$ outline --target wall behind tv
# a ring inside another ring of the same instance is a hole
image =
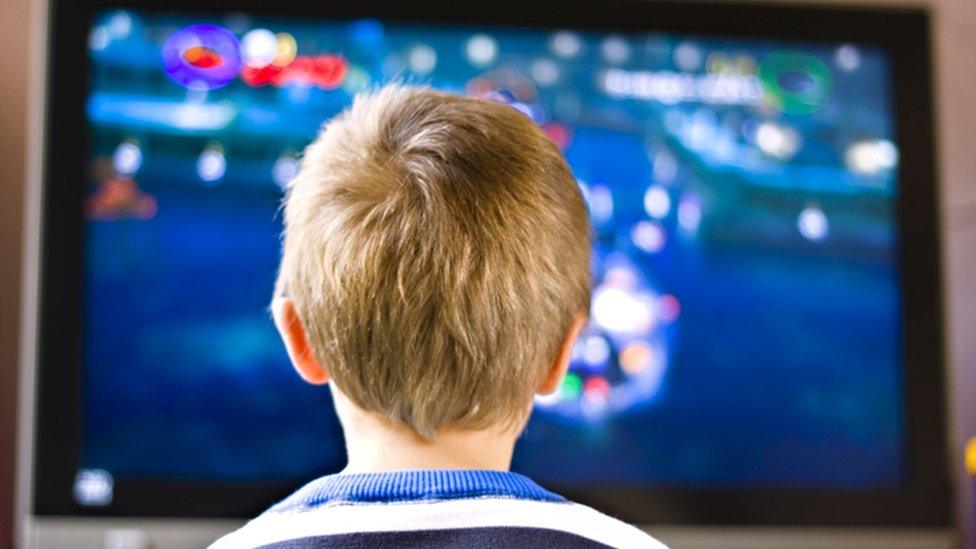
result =
[[[950,437],[953,463],[958,481],[958,516],[966,547],[976,547],[976,504],[974,500],[973,481],[967,477],[961,460],[967,438],[976,436],[976,337],[976,259],[976,30],[976,0],[941,0],[933,5],[937,10],[936,43],[939,93],[937,97],[940,122],[941,171],[943,188],[943,213],[945,268],[948,339],[950,418]]]
[[[976,336],[976,272],[976,96],[976,0],[856,0],[875,5],[928,5],[934,11],[937,88],[942,185],[947,315],[949,335],[951,450],[953,466],[961,487],[967,485],[961,458],[965,437],[976,435]],[[29,33],[29,14],[40,0],[3,0],[0,12],[0,549],[13,545],[13,466],[18,352],[24,183],[28,73],[28,60],[37,59]],[[968,487],[959,490],[960,520],[969,546],[976,546],[972,492]],[[852,3],[841,0],[820,0],[838,3]]]
[[[28,14],[30,10],[29,0],[1,0],[0,5],[0,549],[7,549],[12,546],[14,457],[17,355],[19,327],[20,280],[23,192],[24,187],[26,104],[28,73]]]

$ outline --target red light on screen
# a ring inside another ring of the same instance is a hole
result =
[[[280,66],[273,63],[259,68],[245,66],[241,72],[241,79],[247,84],[254,87],[269,85],[280,87],[292,84],[299,84],[312,85],[328,90],[335,89],[341,85],[348,71],[348,63],[344,58],[338,55],[325,54],[317,56],[299,56],[285,66]]]
[[[561,150],[565,150],[568,147],[572,140],[572,133],[569,127],[559,122],[550,122],[542,126],[542,128],[549,137]]]
[[[202,45],[198,45],[187,49],[182,52],[183,59],[189,64],[195,67],[204,69],[208,68],[212,68],[222,64],[223,60],[221,55],[213,49]]]
[[[669,323],[675,321],[680,314],[681,308],[679,300],[674,295],[667,294],[660,297],[658,301],[658,313],[662,321]]]
[[[586,380],[584,384],[584,394],[591,395],[606,396],[610,391],[610,384],[603,376],[593,376]]]

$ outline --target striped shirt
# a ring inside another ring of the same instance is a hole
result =
[[[640,530],[585,506],[577,504],[544,489],[526,477],[515,473],[491,471],[431,470],[331,475],[313,481],[238,530],[216,541],[210,549],[268,548],[292,549],[347,547],[446,547],[470,549],[476,547],[580,547],[661,548],[665,546]]]

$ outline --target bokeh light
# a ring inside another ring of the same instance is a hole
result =
[[[703,54],[700,48],[692,42],[683,42],[674,49],[673,60],[678,69],[684,72],[694,72],[701,68],[703,61]]]
[[[628,374],[635,375],[640,373],[650,366],[653,356],[653,352],[650,345],[646,341],[638,340],[627,345],[622,349],[619,359],[621,369]]]
[[[241,40],[241,51],[244,62],[247,66],[254,68],[261,68],[265,67],[273,62],[277,56],[278,52],[278,41],[274,33],[267,29],[255,29],[246,33]]]
[[[897,149],[891,141],[884,139],[857,141],[848,147],[845,154],[845,161],[848,168],[853,172],[865,175],[874,175],[885,170],[889,170],[897,166],[899,155]]]
[[[619,288],[606,287],[597,289],[594,295],[592,305],[592,314],[594,322],[609,333],[623,335],[640,335],[649,333],[654,327],[656,319],[652,306],[650,296],[638,295]]]
[[[560,75],[560,70],[558,65],[552,60],[544,58],[540,58],[533,62],[530,71],[532,77],[538,85],[546,87],[554,85],[558,82]]]
[[[129,139],[120,143],[115,150],[112,157],[112,165],[116,172],[121,175],[133,175],[141,166],[143,158],[141,149],[139,145],[138,141]]]
[[[208,146],[203,150],[198,158],[196,165],[197,176],[208,186],[216,184],[225,174],[227,166],[223,148],[218,144],[213,144]]]
[[[645,252],[650,253],[657,253],[662,251],[667,241],[667,233],[660,223],[649,221],[639,221],[633,228],[631,232],[631,239],[636,246]]]
[[[300,165],[298,160],[294,155],[288,154],[282,154],[275,162],[272,168],[272,177],[277,186],[284,190],[288,185],[298,174]]]
[[[164,69],[169,78],[181,86],[194,90],[205,91],[223,87],[236,78],[242,65],[240,44],[234,35],[224,28],[207,24],[198,24],[185,27],[169,35],[162,46],[162,54]]]
[[[579,338],[574,348],[574,353],[579,360],[591,371],[601,371],[606,367],[611,355],[611,347],[607,339],[600,335],[596,334],[592,334]]]
[[[671,209],[671,199],[668,191],[661,186],[657,185],[652,185],[645,191],[643,202],[645,210],[650,217],[657,219],[663,219],[668,215]]]
[[[614,202],[611,189],[605,185],[596,185],[588,192],[588,202],[592,221],[598,224],[608,223],[613,217],[614,209]]]
[[[133,23],[132,16],[128,13],[124,11],[118,11],[111,15],[108,20],[106,27],[112,39],[115,40],[123,39],[129,36],[133,28]]]
[[[657,304],[658,314],[660,320],[665,323],[671,323],[675,321],[680,314],[681,308],[679,300],[673,295],[667,294],[659,297]]]
[[[96,26],[90,31],[88,44],[90,49],[94,51],[101,51],[107,48],[110,44],[112,39],[108,29],[103,26]]]
[[[430,46],[424,44],[420,44],[411,48],[408,57],[408,65],[411,71],[419,75],[426,75],[430,73],[435,69],[437,62],[437,52]]]
[[[495,61],[498,53],[498,45],[495,39],[489,35],[485,34],[478,34],[471,37],[467,42],[465,48],[465,54],[469,62],[476,67],[486,67]]]
[[[276,47],[276,52],[272,64],[277,67],[284,67],[290,64],[296,57],[298,48],[295,38],[290,34],[286,32],[282,32],[275,35]]]
[[[760,150],[767,155],[778,160],[786,161],[791,159],[797,152],[801,144],[801,136],[794,128],[768,121],[759,124],[755,131],[755,141]]]
[[[559,390],[564,398],[576,398],[582,393],[583,385],[582,381],[579,376],[574,373],[568,373],[565,377],[561,385]]]
[[[838,47],[835,53],[835,62],[840,69],[846,72],[851,72],[856,70],[861,64],[861,57],[860,52],[857,47],[851,44],[845,44],[839,47]]]
[[[564,58],[571,58],[579,55],[582,49],[583,45],[581,38],[576,33],[569,31],[559,31],[552,35],[550,42],[550,47],[557,56]]]
[[[611,64],[618,65],[624,63],[629,59],[631,52],[629,43],[623,38],[619,36],[609,36],[602,42],[600,51],[604,60]]]
[[[821,241],[828,235],[829,229],[829,222],[824,212],[819,208],[815,206],[809,206],[802,210],[797,219],[797,227],[803,237],[812,241]]]
[[[673,183],[677,176],[678,168],[678,163],[673,153],[665,149],[654,152],[652,165],[654,182],[665,185]]]
[[[684,234],[690,236],[694,236],[697,232],[701,223],[702,217],[702,212],[700,200],[694,195],[690,193],[685,193],[680,199],[678,204],[677,215],[678,224]]]

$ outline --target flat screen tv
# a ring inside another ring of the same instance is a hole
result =
[[[634,523],[936,526],[950,523],[950,499],[945,462],[939,262],[927,15],[919,11],[614,1],[493,3],[479,2],[148,1],[102,2],[61,0],[52,2],[47,82],[37,337],[33,356],[37,377],[32,513],[37,516],[250,517],[312,477],[340,470],[345,453],[327,390],[303,384],[290,368],[267,311],[279,254],[282,191],[321,124],[349,104],[355,94],[389,81],[406,82],[504,102],[539,124],[565,153],[588,203],[593,230],[593,313],[560,390],[538,401],[512,465],[547,487]]]

